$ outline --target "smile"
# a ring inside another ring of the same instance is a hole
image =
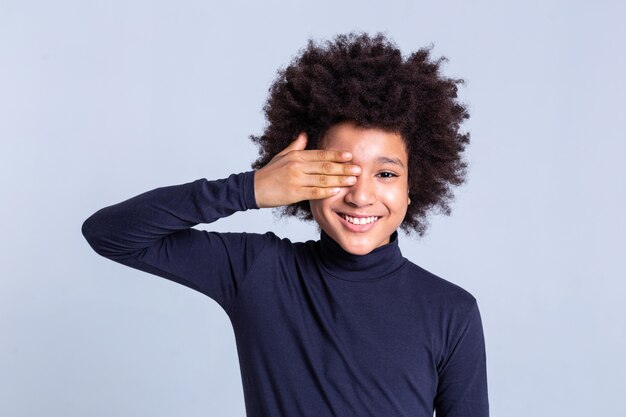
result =
[[[380,218],[376,216],[368,217],[360,217],[362,218],[351,217],[342,213],[337,214],[345,220],[353,224],[358,225],[362,225],[371,223],[375,222]]]
[[[376,224],[380,217],[377,216],[363,217],[358,218],[349,216],[345,214],[336,212],[338,216],[341,220],[341,222],[349,231],[356,232],[363,232],[367,231]]]

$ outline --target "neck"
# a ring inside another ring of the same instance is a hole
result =
[[[385,277],[395,272],[398,268],[402,266],[406,260],[402,255],[398,243],[398,232],[394,231],[389,238],[388,243],[381,245],[365,255],[356,255],[348,252],[344,249],[326,233],[322,230],[320,233],[320,239],[318,245],[321,263],[325,270],[334,276],[345,280],[354,281],[364,281],[377,279]]]

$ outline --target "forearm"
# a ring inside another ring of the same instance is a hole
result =
[[[254,170],[231,175],[227,178],[209,181],[205,178],[182,184],[162,187],[148,191],[116,204],[100,209],[83,222],[82,233],[92,248],[101,255],[113,259],[125,258],[149,246],[156,241],[171,233],[192,227],[200,223],[210,223],[239,211],[258,208],[254,196]]]

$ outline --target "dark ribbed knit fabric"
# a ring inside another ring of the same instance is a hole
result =
[[[200,179],[184,184],[156,188],[96,212],[83,223],[82,233],[96,253],[122,264],[171,280],[203,293],[217,302],[228,315],[234,330],[248,417],[432,417],[435,410],[438,417],[485,417],[489,415],[484,335],[476,299],[466,290],[427,271],[403,257],[398,244],[398,231],[393,232],[390,242],[365,255],[354,255],[347,252],[323,231],[318,241],[294,242],[270,232],[264,234],[211,232],[193,228],[196,224],[209,223],[238,211],[258,208],[254,195],[254,170],[215,180]]]

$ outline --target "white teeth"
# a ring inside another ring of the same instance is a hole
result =
[[[340,212],[340,216],[349,222],[357,225],[361,225],[370,223],[374,222],[378,220],[378,217],[372,216],[374,217],[360,218],[354,218],[346,215]]]

